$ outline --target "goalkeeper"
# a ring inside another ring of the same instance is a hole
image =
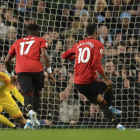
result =
[[[13,128],[17,127],[5,117],[1,115],[1,113],[3,110],[3,109],[9,114],[11,118],[13,118],[20,124],[24,126],[25,125],[26,125],[27,121],[23,116],[21,111],[16,103],[12,97],[10,93],[10,91],[11,91],[17,100],[23,105],[24,105],[24,99],[21,94],[20,94],[15,86],[11,85],[11,81],[9,76],[7,74],[0,71],[0,123],[2,123],[12,128]],[[29,126],[25,126],[26,129],[33,129],[32,125],[30,120],[28,120],[28,125]]]

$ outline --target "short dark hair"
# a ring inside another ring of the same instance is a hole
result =
[[[96,29],[98,28],[93,24],[89,24],[86,28],[86,32],[88,36],[90,36],[94,34]]]
[[[32,34],[33,34],[38,31],[39,31],[39,25],[35,24],[29,24],[27,27],[27,31],[31,33]]]

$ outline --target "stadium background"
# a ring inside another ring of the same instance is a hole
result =
[[[83,101],[82,97],[79,98],[73,84],[73,75],[74,61],[63,60],[61,56],[63,52],[71,47],[80,40],[85,38],[85,27],[90,23],[96,24],[98,28],[99,40],[104,44],[105,50],[104,55],[102,60],[102,64],[108,76],[114,83],[113,91],[114,95],[112,105],[118,109],[122,110],[122,115],[116,117],[124,126],[131,128],[139,128],[139,110],[140,102],[139,104],[140,84],[140,48],[139,44],[140,34],[140,1],[138,0],[84,0],[42,0],[1,0],[0,3],[0,70],[5,72],[4,59],[11,45],[18,39],[26,36],[27,26],[30,23],[37,23],[40,27],[40,36],[44,38],[48,41],[48,52],[51,61],[51,65],[56,81],[55,86],[48,86],[47,75],[45,71],[45,86],[41,93],[40,107],[38,113],[38,117],[42,124],[44,124],[44,118],[47,124],[51,122],[46,121],[51,119],[52,126],[58,128],[62,125],[62,128],[68,128],[69,122],[73,120],[78,123],[72,127],[74,128],[83,126],[86,128],[112,128],[113,126],[105,119],[97,106],[90,106],[88,101]],[[26,112],[22,106],[17,102],[25,116]],[[13,68],[14,70],[15,59],[12,59]],[[9,116],[4,112],[2,113],[9,118]],[[0,128],[5,127],[1,124]]]

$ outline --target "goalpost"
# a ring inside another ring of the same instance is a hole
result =
[[[122,115],[116,116],[119,122],[127,128],[139,128],[140,124],[139,119],[140,95],[140,47],[139,43],[140,35],[139,27],[140,23],[140,7],[137,0],[131,6],[133,11],[125,10],[122,9],[126,6],[130,6],[128,4],[124,5],[121,1],[117,6],[112,5],[110,0],[103,0],[106,10],[101,13],[96,6],[96,0],[73,0],[1,0],[0,5],[0,71],[5,71],[4,63],[4,59],[10,47],[14,42],[15,40],[26,36],[26,28],[29,23],[37,23],[40,27],[40,36],[46,39],[48,43],[48,54],[50,57],[51,65],[56,83],[52,86],[49,85],[47,77],[47,73],[44,69],[45,80],[40,99],[40,106],[38,112],[38,118],[41,124],[41,128],[59,128],[63,129],[78,128],[114,128],[114,126],[105,118],[98,105],[91,104],[82,95],[78,94],[73,82],[74,70],[74,60],[63,60],[61,57],[63,52],[70,48],[73,45],[80,40],[85,38],[85,26],[90,22],[94,23],[98,26],[99,39],[105,46],[104,56],[101,62],[105,71],[114,84],[113,87],[113,97],[112,106],[122,111]],[[117,25],[121,25],[123,19],[128,19],[133,26],[129,28],[133,30],[126,29],[126,33],[122,33],[124,28]],[[23,106],[17,101],[18,104],[25,117],[27,118],[27,113]],[[6,112],[2,112],[2,114],[18,125],[15,121],[10,118]],[[11,63],[13,64],[13,70],[15,66],[15,59],[13,59]],[[7,128],[0,123],[0,128]],[[98,6],[102,9],[104,7],[99,4]],[[16,86],[20,91],[19,85]],[[130,13],[134,11],[134,15]],[[138,8],[136,10],[132,7]],[[104,34],[106,34],[105,39],[104,38]]]

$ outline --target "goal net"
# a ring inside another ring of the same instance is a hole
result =
[[[119,122],[129,128],[139,128],[139,108],[140,104],[139,100],[140,94],[140,22],[140,4],[139,0],[64,0],[1,0],[0,3],[0,71],[5,72],[4,60],[10,47],[16,40],[26,36],[27,30],[27,26],[31,23],[37,23],[40,27],[40,36],[48,41],[48,48],[47,52],[50,58],[52,68],[55,79],[55,85],[50,86],[48,82],[48,75],[44,67],[44,73],[45,77],[44,86],[42,90],[40,101],[40,106],[38,112],[38,118],[41,124],[41,128],[60,128],[64,129],[69,128],[115,128],[105,117],[98,106],[94,104],[90,105],[89,101],[84,96],[77,92],[73,82],[74,72],[74,60],[66,60],[62,59],[62,53],[70,48],[79,41],[86,38],[85,28],[90,22],[97,25],[98,39],[104,46],[104,54],[101,63],[107,75],[113,82],[113,95],[112,106],[117,109],[121,110],[122,114],[116,116]],[[27,112],[15,98],[26,119],[27,117]],[[3,110],[2,114],[18,125],[15,121],[11,119],[7,113]],[[12,59],[12,66],[14,71],[15,63],[15,59]],[[1,124],[0,124],[0,128],[8,128]],[[16,86],[20,91],[19,85]]]

